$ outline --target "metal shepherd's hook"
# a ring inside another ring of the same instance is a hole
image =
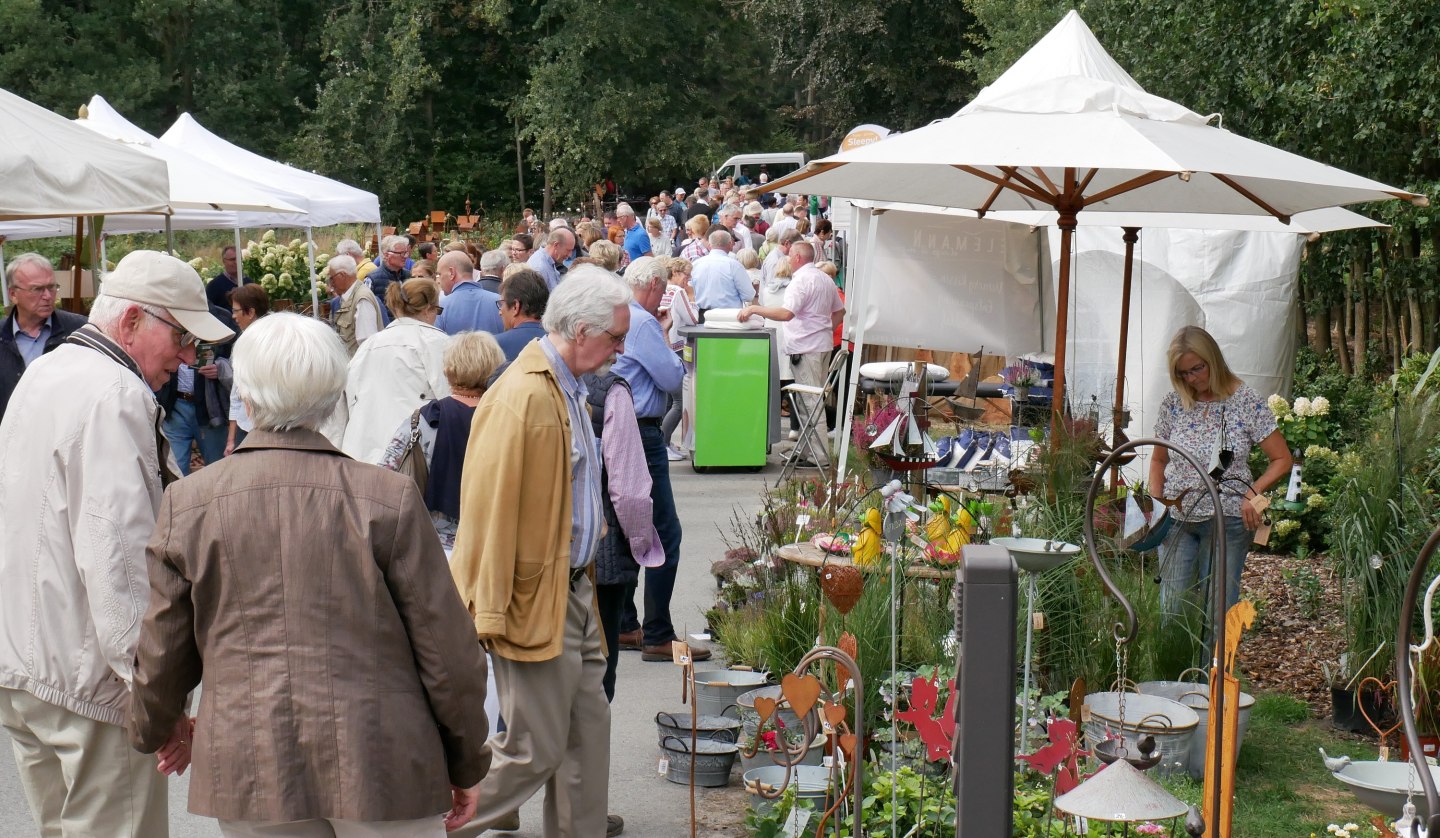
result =
[[[1426,541],[1411,570],[1401,607],[1395,651],[1395,671],[1400,710],[1411,761],[1423,787],[1428,812],[1425,822],[1427,835],[1440,835],[1440,798],[1420,744],[1411,689],[1411,673],[1409,663],[1411,650],[1411,630],[1416,602],[1424,574],[1440,542],[1440,528],[1436,528]],[[1411,823],[1410,838],[1419,838],[1419,820]],[[1427,644],[1431,638],[1428,596],[1426,610]]]
[[[1125,620],[1114,625],[1113,634],[1118,644],[1128,644],[1134,639],[1137,629],[1137,618],[1133,606],[1115,584],[1106,570],[1095,547],[1094,512],[1097,496],[1104,487],[1104,475],[1114,466],[1118,466],[1122,455],[1145,446],[1167,449],[1191,466],[1201,476],[1212,502],[1212,544],[1215,560],[1211,571],[1212,599],[1212,665],[1219,667],[1219,656],[1225,648],[1225,629],[1228,565],[1219,490],[1200,463],[1188,452],[1167,441],[1156,438],[1139,438],[1115,447],[1092,477],[1086,499],[1083,525],[1086,550],[1106,590],[1125,610]],[[1221,783],[1215,782],[1210,811],[1217,816],[1221,809]],[[1216,735],[1213,759],[1218,772],[1223,760],[1223,737]],[[1215,719],[1224,718],[1224,689],[1218,691],[1214,703]]]

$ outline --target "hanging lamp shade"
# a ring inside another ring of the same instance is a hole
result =
[[[1188,806],[1172,795],[1156,782],[1123,760],[1118,760],[1073,790],[1055,799],[1054,805],[1057,810],[1087,819],[1109,822],[1136,822],[1165,820],[1183,816],[1188,810]]]

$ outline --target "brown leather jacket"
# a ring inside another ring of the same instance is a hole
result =
[[[421,496],[410,477],[351,460],[313,431],[253,432],[235,454],[167,488],[148,550],[151,599],[140,633],[129,717],[132,741],[143,752],[162,746],[192,690],[204,680],[195,732],[189,811],[230,820],[290,821],[303,819],[406,820],[442,813],[451,807],[450,785],[472,787],[488,770],[485,663]]]

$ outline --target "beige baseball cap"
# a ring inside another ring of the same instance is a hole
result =
[[[140,250],[129,253],[118,263],[115,270],[104,277],[100,293],[118,298],[161,307],[167,310],[181,326],[201,340],[210,343],[220,343],[235,337],[235,332],[210,313],[204,282],[191,266],[177,258],[157,251]]]

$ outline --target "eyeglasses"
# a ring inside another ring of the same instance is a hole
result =
[[[405,257],[409,257],[410,252],[407,248],[407,250],[390,250],[386,251],[386,255],[393,255]]]
[[[1177,374],[1183,379],[1190,379],[1208,370],[1208,366],[1204,361],[1189,369],[1177,371]]]
[[[50,284],[30,287],[20,286],[15,286],[13,290],[30,292],[42,296],[49,294],[57,294],[60,289],[60,284]]]
[[[502,312],[509,306],[513,304],[513,301],[507,301],[502,298],[495,301],[496,309]]]
[[[624,345],[627,336],[624,334],[617,335],[607,329],[603,330],[603,332],[611,340],[612,344],[618,347]]]
[[[177,324],[171,322],[167,319],[142,308],[143,312],[153,318],[166,325],[179,335],[179,344],[182,349],[195,345],[199,340],[196,336]]]

